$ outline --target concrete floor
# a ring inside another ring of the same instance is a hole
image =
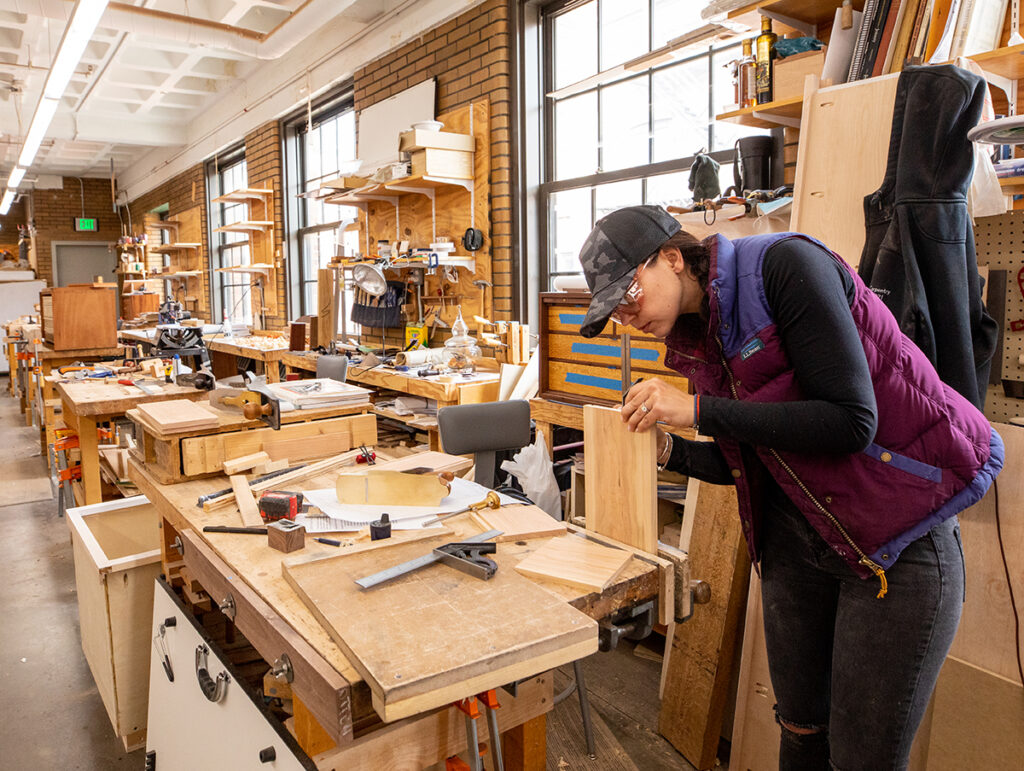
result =
[[[72,551],[65,519],[58,517],[56,499],[0,505],[0,524],[5,536],[0,542],[0,689],[6,702],[0,726],[0,771],[38,771],[142,769],[145,750],[127,753],[115,735],[81,648]],[[551,771],[654,769],[689,771],[693,768],[657,732],[659,664],[633,656],[633,644],[624,642],[614,653],[591,656],[584,663],[598,742],[598,760],[587,759],[576,697],[558,704],[548,723],[548,767]],[[7,396],[7,378],[0,376],[0,463],[6,484],[15,480],[20,489],[39,490],[26,482],[46,480],[46,465],[40,454],[37,428],[25,426],[17,401]],[[573,670],[568,666],[559,673],[556,685],[563,686]]]
[[[0,769],[42,771],[70,769],[94,770],[141,769],[144,763],[144,750],[128,754],[114,732],[81,649],[71,543],[64,519],[58,518],[56,500],[43,500],[0,507],[0,597],[3,620],[0,624],[0,689],[5,701],[0,728]],[[24,479],[46,479],[46,467],[39,450],[38,429],[26,427],[16,401],[7,395],[7,376],[0,378],[0,462],[4,475],[16,473]]]

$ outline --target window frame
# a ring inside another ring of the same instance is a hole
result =
[[[241,164],[246,164],[246,175],[247,179],[246,149],[244,142],[233,146],[206,162],[208,242],[211,246],[210,262],[212,267],[210,284],[211,306],[215,320],[223,318],[225,310],[234,315],[238,308],[227,309],[224,296],[228,289],[237,287],[251,293],[252,286],[247,273],[218,273],[217,269],[226,266],[225,256],[227,251],[250,246],[249,238],[229,243],[226,232],[217,232],[216,228],[224,224],[226,207],[230,204],[213,200],[229,191],[223,190],[222,180],[225,172]],[[251,325],[256,321],[251,314],[253,303],[250,295],[249,316],[235,317],[231,320]],[[252,261],[250,251],[248,261]]]
[[[538,238],[543,256],[539,261],[541,291],[550,291],[554,278],[564,275],[579,275],[580,271],[556,271],[556,258],[553,197],[559,192],[583,188],[591,188],[591,223],[596,220],[598,187],[611,183],[632,180],[640,180],[642,201],[646,201],[648,178],[662,175],[689,171],[696,157],[692,155],[610,171],[600,171],[584,176],[555,180],[557,128],[555,114],[558,101],[546,95],[555,91],[555,22],[558,17],[589,2],[606,2],[610,0],[559,0],[539,6],[539,28],[542,56],[540,92],[541,106],[541,177],[537,188],[538,224]],[[597,161],[599,170],[602,162],[601,111],[601,96],[603,89],[646,77],[649,96],[653,89],[653,79],[657,73],[695,61],[706,60],[708,77],[708,123],[705,150],[714,147],[715,115],[715,69],[713,65],[716,54],[741,45],[740,37],[725,43],[710,45],[688,56],[635,73],[627,73],[573,93],[570,98],[597,92]],[[705,153],[721,164],[732,163],[735,149],[729,148]],[[598,7],[596,30],[598,67],[601,60],[601,13]],[[653,21],[653,0],[649,0],[648,45],[650,49]],[[648,134],[648,158],[653,156],[654,134]],[[649,125],[654,104],[648,101]]]
[[[289,115],[281,121],[281,132],[284,148],[285,189],[289,192],[286,210],[286,243],[289,256],[288,280],[288,297],[293,317],[317,313],[315,308],[307,308],[305,298],[307,285],[317,283],[316,271],[311,270],[311,257],[306,256],[304,246],[306,236],[322,232],[336,230],[345,219],[340,217],[332,222],[319,225],[307,225],[306,200],[296,195],[303,192],[307,183],[305,138],[309,121],[314,128],[348,111],[355,112],[353,81],[348,81],[340,87]]]

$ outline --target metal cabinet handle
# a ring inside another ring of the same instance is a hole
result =
[[[210,701],[216,703],[222,700],[226,694],[227,685],[230,681],[229,675],[225,672],[218,673],[215,681],[210,675],[207,669],[207,659],[209,651],[206,645],[201,644],[196,647],[195,658],[195,666],[197,678],[200,688],[206,698]]]

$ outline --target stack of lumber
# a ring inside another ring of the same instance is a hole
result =
[[[141,404],[136,408],[150,424],[166,433],[182,432],[215,427],[219,424],[218,416],[209,409],[186,399],[178,399],[165,401]]]

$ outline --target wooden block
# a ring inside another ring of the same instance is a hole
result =
[[[188,399],[174,399],[165,401],[139,404],[136,408],[153,426],[167,433],[182,432],[197,429],[215,427],[220,423],[217,415],[207,408]]]
[[[492,540],[497,542],[523,540],[533,538],[561,536],[566,533],[566,524],[556,520],[535,505],[505,505],[498,509],[486,509],[476,513],[484,530],[499,529],[503,534]]]
[[[271,459],[278,461],[282,459],[289,459],[295,462],[322,457],[352,449],[351,432],[347,430],[341,430],[334,433],[317,436],[286,439],[276,439],[264,440],[263,445],[264,453]]]
[[[270,456],[265,452],[262,451],[223,462],[223,467],[224,473],[230,476],[252,468],[257,465],[270,461]]]
[[[588,405],[583,407],[584,419],[584,445],[586,476],[586,512],[587,528],[653,554],[657,552],[658,530],[656,432],[631,433],[621,419],[619,409]]]
[[[229,476],[235,499],[239,509],[243,526],[263,526],[264,522],[259,512],[252,488],[249,485],[244,475]]]
[[[335,272],[331,269],[327,268],[318,270],[317,290],[318,314],[318,344],[327,347],[336,337],[337,320],[334,315],[334,295],[336,279]]]
[[[289,326],[289,350],[294,351],[301,351],[306,350],[306,344],[307,326],[305,322],[291,322]]]
[[[286,468],[291,464],[288,458],[282,458],[277,460],[269,460],[259,464],[254,467],[254,473],[261,476]]]
[[[474,153],[458,150],[452,150],[432,148],[427,148],[411,152],[411,170],[413,175],[427,175],[438,176],[456,179],[473,179]]]
[[[432,148],[472,152],[475,148],[475,139],[472,135],[441,131],[427,131],[415,129],[401,132],[399,136],[400,142],[399,152],[411,152],[427,148]]]
[[[604,590],[633,557],[630,553],[589,541],[582,537],[569,535],[551,539],[515,566],[517,571],[530,577],[548,580],[586,590],[599,592]]]
[[[56,350],[77,350],[97,348],[114,348],[117,344],[116,322],[118,313],[116,286],[108,285],[96,287],[90,284],[74,284],[68,286],[43,289],[40,293],[41,319],[44,339]]]
[[[292,693],[291,686],[287,681],[279,679],[269,671],[264,675],[263,684],[263,691],[265,696],[269,698],[276,698],[284,700],[292,699]]]
[[[360,473],[340,475],[336,482],[336,491],[339,502],[349,504],[364,504],[388,506],[410,505],[417,506],[437,506],[449,493],[450,487],[446,481],[434,474],[410,474],[399,471],[375,470],[369,470]]]
[[[305,527],[290,520],[285,519],[272,522],[267,525],[268,539],[268,546],[281,552],[288,553],[304,548],[306,531]]]

